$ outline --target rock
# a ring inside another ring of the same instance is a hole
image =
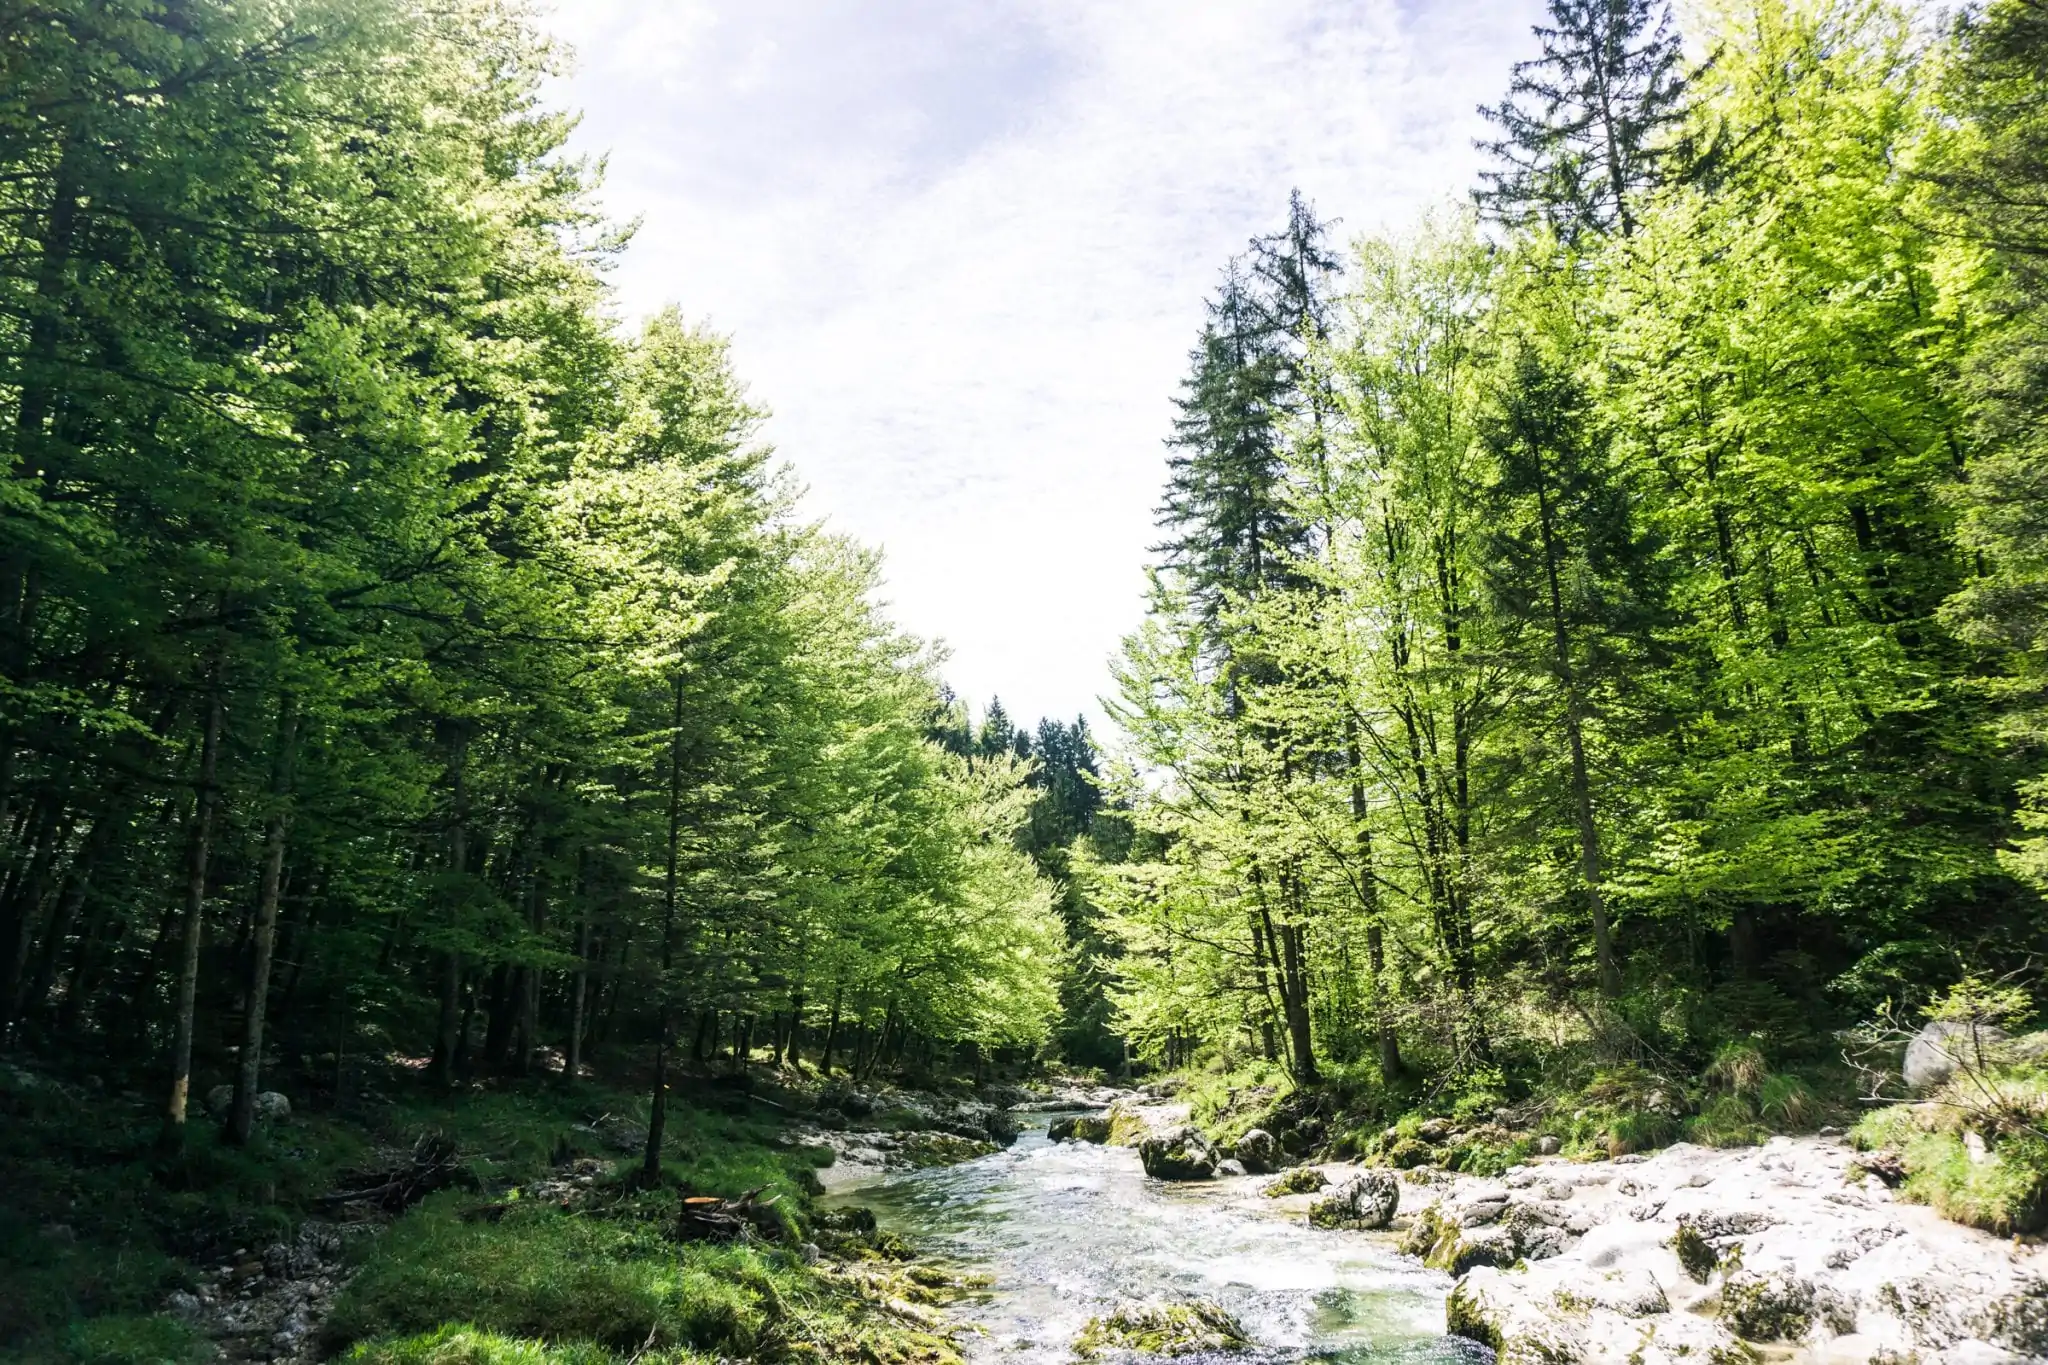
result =
[[[1411,1169],[1427,1164],[1433,1160],[1434,1154],[1428,1145],[1418,1140],[1404,1138],[1397,1141],[1386,1150],[1386,1157],[1390,1165],[1399,1169]]]
[[[1450,1137],[1453,1127],[1449,1119],[1442,1118],[1433,1118],[1422,1123],[1417,1130],[1417,1135],[1422,1141],[1433,1144],[1440,1144]]]
[[[1152,1130],[1138,1106],[1126,1098],[1112,1103],[1105,1117],[1110,1129],[1106,1140],[1110,1145],[1136,1147]]]
[[[1072,1345],[1076,1356],[1087,1360],[1108,1352],[1127,1351],[1153,1355],[1178,1356],[1243,1350],[1253,1344],[1244,1327],[1220,1307],[1204,1300],[1165,1304],[1134,1304],[1121,1306],[1111,1314],[1090,1319]]]
[[[1924,1026],[1908,1046],[1904,1057],[1903,1076],[1908,1087],[1918,1093],[1931,1091],[1948,1081],[1958,1065],[1975,1068],[1994,1045],[2007,1041],[2009,1036],[2004,1030],[1988,1024],[1938,1020]]]
[[[289,1118],[291,1114],[291,1106],[287,1097],[280,1092],[266,1091],[257,1094],[254,1102],[255,1118],[261,1122],[277,1122]]]
[[[1640,1318],[1670,1312],[1670,1303],[1664,1290],[1651,1273],[1640,1270],[1623,1270],[1588,1279],[1581,1292],[1583,1298],[1592,1304],[1632,1318]]]
[[[1054,1141],[1078,1141],[1099,1144],[1107,1142],[1110,1134],[1110,1122],[1104,1117],[1083,1115],[1055,1120],[1048,1129],[1048,1137]]]
[[[983,1129],[988,1140],[1000,1147],[1007,1147],[1015,1143],[1020,1134],[1020,1129],[1012,1113],[1007,1108],[995,1108],[990,1111],[984,1120]]]
[[[1245,1133],[1234,1146],[1233,1154],[1249,1173],[1267,1173],[1274,1169],[1278,1159],[1278,1145],[1273,1135],[1263,1129],[1255,1128]]]
[[[1143,1137],[1137,1144],[1141,1163],[1147,1175],[1157,1179],[1179,1181],[1205,1180],[1215,1176],[1218,1159],[1216,1150],[1207,1137],[1194,1127],[1184,1124],[1164,1132]]]
[[[1555,1155],[1561,1150],[1561,1140],[1551,1135],[1544,1135],[1537,1138],[1532,1148],[1537,1154],[1546,1156]]]
[[[1815,1306],[1815,1292],[1812,1282],[1784,1271],[1767,1274],[1735,1269],[1723,1282],[1720,1297],[1721,1316],[1737,1333],[1746,1339],[1768,1341],[1778,1340],[1795,1341],[1805,1336],[1811,1325]]]
[[[1400,1191],[1398,1181],[1387,1171],[1371,1168],[1352,1177],[1310,1206],[1308,1220],[1311,1226],[1331,1229],[1342,1228],[1372,1230],[1384,1229],[1389,1225],[1400,1201]]]
[[[1220,1177],[1229,1177],[1244,1176],[1250,1174],[1242,1162],[1234,1158],[1229,1158],[1218,1163],[1216,1167],[1216,1175]]]
[[[225,1119],[232,1104],[233,1086],[225,1084],[220,1084],[209,1088],[204,1098],[204,1107],[209,1114],[218,1119]]]
[[[1302,1166],[1286,1172],[1264,1186],[1261,1191],[1268,1199],[1317,1192],[1329,1184],[1328,1178],[1320,1168],[1312,1166]]]

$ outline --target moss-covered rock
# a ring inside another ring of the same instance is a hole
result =
[[[1739,1270],[1731,1272],[1723,1282],[1719,1303],[1723,1320],[1742,1337],[1760,1341],[1795,1341],[1804,1337],[1812,1326],[1816,1296],[1811,1282],[1799,1276],[1784,1273],[1768,1274]]]
[[[1147,1135],[1137,1144],[1140,1160],[1147,1175],[1157,1179],[1176,1181],[1208,1180],[1216,1174],[1219,1158],[1215,1147],[1203,1133],[1190,1125],[1182,1125],[1166,1132]]]
[[[1415,1168],[1431,1164],[1437,1160],[1438,1154],[1427,1144],[1417,1139],[1403,1137],[1396,1140],[1388,1146],[1384,1154],[1388,1164],[1399,1169]]]
[[[1689,1222],[1682,1220],[1666,1244],[1675,1254],[1686,1274],[1697,1283],[1705,1284],[1720,1264],[1719,1254],[1710,1242]]]
[[[1276,1198],[1317,1192],[1329,1184],[1328,1178],[1320,1168],[1312,1166],[1301,1166],[1285,1172],[1262,1187],[1262,1194],[1269,1198]]]
[[[1112,1104],[1105,1117],[1108,1124],[1107,1143],[1114,1146],[1135,1147],[1152,1131],[1135,1104],[1126,1099],[1120,1099]]]
[[[1368,1170],[1350,1178],[1312,1205],[1309,1212],[1309,1224],[1314,1227],[1329,1229],[1341,1228],[1373,1230],[1387,1228],[1399,1204],[1399,1185],[1393,1176],[1384,1170]]]
[[[1111,1351],[1130,1351],[1153,1355],[1176,1356],[1246,1349],[1253,1343],[1243,1327],[1221,1307],[1206,1301],[1189,1301],[1180,1303],[1125,1305],[1107,1315],[1090,1319],[1072,1345],[1076,1355],[1087,1360]]]
[[[1457,1277],[1479,1266],[1507,1267],[1522,1256],[1515,1229],[1505,1226],[1462,1228],[1454,1217],[1447,1216],[1438,1205],[1423,1210],[1404,1238],[1401,1248],[1409,1254],[1419,1256],[1429,1266]]]
[[[899,1150],[908,1165],[919,1169],[957,1164],[999,1151],[998,1145],[991,1140],[971,1138],[948,1132],[920,1132],[907,1134],[901,1140]]]
[[[1056,1120],[1049,1126],[1048,1135],[1052,1141],[1078,1141],[1099,1144],[1109,1141],[1111,1134],[1111,1124],[1109,1118],[1092,1115],[1081,1115]]]

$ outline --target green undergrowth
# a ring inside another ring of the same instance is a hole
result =
[[[163,1308],[172,1292],[197,1288],[203,1270],[289,1236],[346,1174],[402,1157],[423,1133],[453,1141],[464,1166],[458,1185],[431,1197],[377,1235],[350,1244],[357,1272],[323,1331],[325,1348],[353,1360],[401,1365],[587,1365],[635,1359],[644,1365],[712,1358],[933,1361],[951,1358],[945,1342],[876,1309],[876,1296],[841,1273],[809,1267],[798,1252],[817,1168],[831,1153],[788,1145],[776,1120],[731,1093],[683,1091],[670,1106],[660,1188],[638,1189],[635,1135],[645,1123],[645,1098],[547,1083],[468,1088],[450,1097],[423,1090],[404,1072],[385,1079],[379,1101],[342,1120],[302,1110],[260,1132],[246,1150],[221,1144],[212,1120],[195,1112],[181,1153],[159,1155],[155,1107],[138,1098],[0,1066],[0,1360],[70,1365],[154,1365],[209,1359],[211,1346]],[[756,1195],[770,1210],[758,1220],[761,1242],[724,1247],[670,1240],[680,1195]],[[569,1209],[560,1207],[559,1182],[571,1163],[595,1178]],[[879,1255],[857,1244],[847,1255]]]
[[[1273,1132],[1290,1154],[1305,1159],[1359,1159],[1396,1168],[1427,1167],[1494,1176],[1534,1155],[1547,1138],[1568,1158],[1600,1159],[1653,1150],[1685,1140],[1716,1147],[1755,1145],[1779,1133],[1809,1133],[1830,1120],[1846,1121],[1852,1079],[1822,1063],[1777,1070],[1753,1041],[1726,1043],[1692,1068],[1633,1060],[1552,1059],[1548,1068],[1513,1058],[1425,1086],[1412,1074],[1385,1086],[1369,1064],[1335,1065],[1316,1087],[1296,1088],[1277,1065],[1253,1062],[1230,1070],[1214,1065],[1185,1077],[1178,1095],[1190,1103],[1192,1119],[1226,1144],[1254,1126]]]
[[[1898,1192],[1906,1201],[1927,1205],[1946,1219],[1999,1234],[2042,1231],[2048,1224],[2048,1141],[2032,1131],[1987,1134],[1971,1125],[1968,1111],[1937,1101],[1927,1104],[1897,1105],[1875,1111],[1851,1130],[1851,1142],[1861,1151],[1894,1154],[1906,1173]]]
[[[757,1357],[787,1345],[792,1299],[803,1297],[810,1275],[792,1252],[743,1246],[676,1245],[666,1234],[658,1205],[593,1218],[538,1204],[515,1205],[496,1221],[464,1218],[475,1196],[452,1192],[434,1197],[410,1213],[370,1248],[362,1268],[336,1303],[325,1336],[336,1348],[378,1338],[409,1339],[456,1322],[515,1338],[584,1343],[625,1355],[642,1348],[695,1348],[717,1354]]]

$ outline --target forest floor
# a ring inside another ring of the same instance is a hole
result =
[[[991,1152],[1008,1137],[1007,1102],[1063,1103],[1050,1092],[864,1089],[763,1073],[685,1078],[672,1101],[660,1187],[636,1183],[646,1098],[552,1081],[468,1087],[452,1096],[432,1093],[401,1068],[360,1090],[344,1112],[296,1113],[264,1126],[246,1149],[220,1144],[215,1123],[197,1113],[178,1156],[158,1151],[156,1109],[138,1095],[17,1065],[0,1067],[0,1360],[73,1365],[137,1365],[210,1360],[289,1362],[342,1359],[369,1365],[658,1365],[724,1358],[906,1365],[957,1358],[932,1308],[964,1287],[856,1214],[817,1213],[810,1202],[845,1152],[851,1172],[944,1163]]]

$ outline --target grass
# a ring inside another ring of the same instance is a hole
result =
[[[383,1342],[357,1349],[345,1358],[353,1365],[610,1365],[610,1354],[587,1344],[552,1346],[543,1342],[515,1339],[462,1324],[452,1324],[411,1338]],[[700,1361],[703,1357],[674,1353],[642,1355],[643,1365],[672,1365]]]
[[[2048,1222],[2048,1144],[2032,1129],[1999,1135],[1991,1122],[1992,1137],[1972,1151],[1973,1120],[1988,1117],[1957,1105],[1939,1103],[1892,1106],[1872,1112],[1850,1132],[1852,1143],[1862,1151],[1889,1150],[1899,1154],[1907,1174],[1899,1189],[1900,1198],[1929,1206],[1949,1220],[2002,1235],[2041,1230]],[[2007,1085],[1999,1092],[2008,1098],[2018,1085]]]
[[[170,1316],[159,1315],[118,1315],[98,1317],[75,1324],[64,1333],[62,1350],[65,1357],[79,1365],[178,1365],[182,1362],[201,1362],[213,1359],[209,1346],[191,1328]]]
[[[407,1216],[373,1247],[365,1265],[337,1302],[327,1327],[328,1343],[340,1347],[379,1337],[411,1338],[456,1321],[514,1338],[583,1342],[624,1354],[641,1348],[689,1348],[745,1358],[769,1354],[787,1344],[791,1298],[800,1295],[808,1275],[792,1253],[748,1247],[676,1246],[652,1217],[586,1217],[543,1205],[517,1206],[495,1222],[466,1220],[460,1215],[475,1197],[451,1192],[431,1199]]]

